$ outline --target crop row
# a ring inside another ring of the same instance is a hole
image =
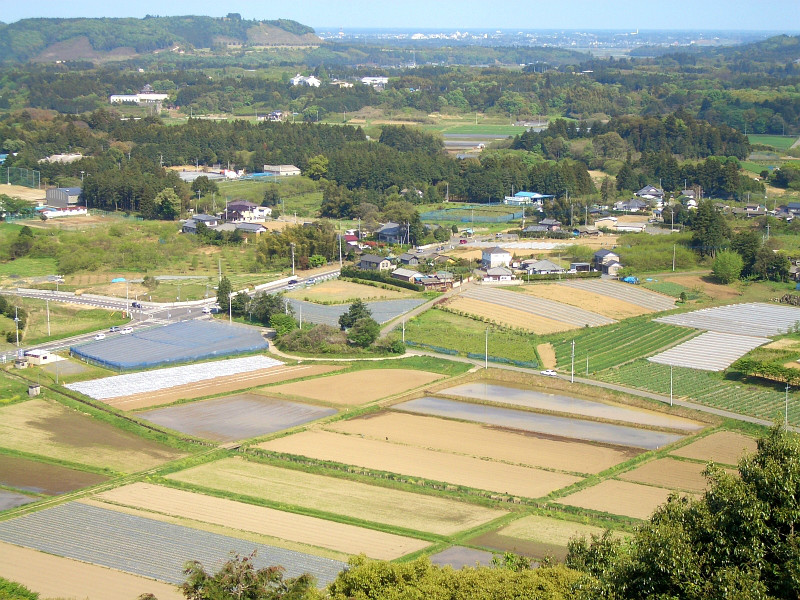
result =
[[[767,420],[771,420],[784,415],[786,400],[785,391],[762,385],[754,385],[735,380],[723,379],[717,374],[704,371],[679,367],[672,367],[672,390],[675,397],[684,397],[701,404]],[[599,378],[605,381],[642,389],[668,396],[670,392],[670,366],[640,360],[599,374]],[[789,391],[789,423],[800,423],[800,394]]]

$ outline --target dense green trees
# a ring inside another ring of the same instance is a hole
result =
[[[228,312],[230,308],[232,288],[231,283],[227,276],[223,276],[219,281],[217,289],[217,302],[222,312]]]
[[[728,284],[738,279],[742,273],[743,265],[743,259],[737,252],[729,250],[723,250],[717,254],[713,264],[712,271],[713,276],[724,284]]]
[[[693,233],[691,245],[702,256],[713,256],[725,246],[730,235],[730,229],[723,215],[716,210],[711,200],[706,199],[700,201],[690,223]]]

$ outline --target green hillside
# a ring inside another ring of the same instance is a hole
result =
[[[227,43],[287,45],[318,41],[312,28],[290,20],[259,21],[241,19],[237,13],[223,18],[192,16],[129,18],[76,18],[72,19],[50,18],[25,19],[0,27],[0,57],[3,62],[19,62],[32,60],[52,46],[68,48],[74,40],[87,40],[91,50],[97,53],[107,53],[119,48],[129,48],[140,54],[178,45],[195,48],[208,48]]]

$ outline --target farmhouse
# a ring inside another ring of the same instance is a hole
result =
[[[482,251],[482,264],[484,268],[491,269],[497,267],[507,267],[511,261],[511,254],[507,251],[499,247],[497,247],[490,249],[486,249]]]
[[[392,267],[391,263],[387,258],[370,254],[363,254],[358,265],[360,269],[364,270],[381,271],[388,270]]]
[[[625,201],[620,201],[614,204],[614,210],[618,211],[631,212],[636,212],[647,209],[649,205],[644,201],[637,198],[633,198],[633,199]]]
[[[622,264],[615,260],[611,261],[603,264],[601,268],[603,274],[608,275],[613,277],[618,275],[619,271],[623,268]]]
[[[230,222],[239,223],[264,222],[271,214],[273,210],[269,207],[264,207],[245,200],[236,200],[226,205],[225,213],[225,219]]]
[[[602,270],[603,266],[610,263],[615,261],[619,261],[620,258],[618,254],[610,250],[606,249],[602,249],[594,253],[593,258],[594,266],[596,270]]]
[[[426,291],[446,291],[453,288],[454,282],[453,274],[445,271],[440,271],[430,276],[422,276],[417,282],[424,286]]]
[[[504,267],[495,267],[487,269],[485,279],[489,281],[510,281],[513,279],[513,275],[511,271]]]
[[[380,227],[375,233],[376,239],[381,242],[390,243],[399,243],[401,239],[401,229],[399,224],[391,222],[388,222]]]
[[[285,164],[281,165],[268,165],[264,164],[263,171],[266,174],[277,176],[292,176],[301,174],[301,171],[297,166]]]
[[[541,236],[549,231],[546,225],[532,225],[523,229],[522,232],[524,236]]]
[[[409,253],[404,253],[397,257],[399,262],[405,265],[412,266],[416,266],[419,264],[419,260],[417,256],[413,254]]]
[[[82,187],[65,187],[63,188],[53,188],[46,190],[46,205],[56,208],[64,208],[77,206],[80,202],[80,198],[82,191]]]
[[[664,191],[651,185],[647,185],[635,193],[634,195],[642,198],[653,199],[663,199],[664,195]]]
[[[580,237],[592,237],[601,236],[602,234],[596,226],[588,225],[576,226],[578,227],[573,228],[572,233]]]
[[[252,222],[241,222],[235,224],[235,229],[241,233],[247,235],[260,235],[268,230],[264,226],[258,223]]]
[[[417,279],[424,276],[420,273],[411,269],[399,268],[391,272],[391,277],[397,279],[408,282],[413,282]]]
[[[545,218],[540,221],[539,225],[546,227],[548,231],[560,231],[562,224],[560,221],[550,218]]]
[[[547,260],[529,259],[521,262],[521,270],[522,270],[529,274],[550,274],[563,273],[564,269],[551,261]]]
[[[220,218],[211,215],[201,214],[197,214],[183,224],[182,231],[184,233],[197,234],[197,224],[202,222],[209,228],[217,227],[220,223]]]

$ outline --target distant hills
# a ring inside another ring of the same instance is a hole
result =
[[[220,49],[233,47],[298,46],[320,45],[321,41],[315,34],[314,29],[294,21],[284,19],[264,21],[242,19],[238,14],[233,13],[221,18],[194,16],[127,18],[78,18],[72,19],[50,18],[25,19],[9,24],[0,23],[0,62],[11,62],[73,60],[85,60],[98,61],[123,59],[164,50],[186,51],[203,48]]]

